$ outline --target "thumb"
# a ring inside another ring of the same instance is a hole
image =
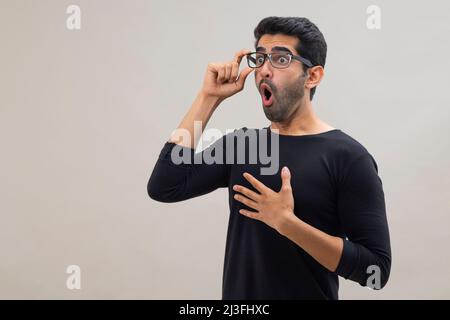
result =
[[[290,181],[291,179],[291,175],[289,170],[286,166],[282,168],[281,176],[282,180],[282,190],[291,191],[291,185]]]
[[[247,77],[254,69],[255,68],[253,68],[248,67],[241,71],[241,73],[239,75],[239,79],[237,80],[237,84],[242,87],[244,86],[245,81]]]

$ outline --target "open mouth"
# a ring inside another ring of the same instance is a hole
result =
[[[264,83],[260,86],[260,92],[262,97],[263,103],[264,106],[268,107],[272,105],[273,101],[273,94],[272,90],[268,84]]]

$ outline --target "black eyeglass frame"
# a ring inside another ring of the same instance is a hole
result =
[[[247,63],[249,67],[254,69],[259,68],[264,65],[265,62],[268,56],[271,64],[274,68],[282,69],[287,68],[289,67],[293,59],[297,60],[301,62],[310,68],[314,66],[313,65],[310,60],[298,55],[293,55],[292,53],[286,52],[279,52],[267,53],[255,51],[250,53],[246,54]],[[288,55],[290,58],[289,62],[286,67],[278,67],[274,66],[272,59],[272,54],[275,54],[274,53],[278,54],[282,53]],[[260,66],[254,67],[250,65],[250,58],[252,54],[261,54],[264,56],[264,60],[261,64]]]

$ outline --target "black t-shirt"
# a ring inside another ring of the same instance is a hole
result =
[[[228,187],[230,212],[224,261],[222,299],[338,299],[338,276],[355,281],[363,286],[370,285],[377,288],[377,281],[369,277],[377,272],[371,265],[378,269],[380,277],[379,286],[383,287],[389,278],[391,262],[391,251],[383,188],[376,162],[370,153],[357,141],[339,129],[316,134],[296,136],[276,134],[267,127],[260,129],[249,129],[245,127],[225,135],[200,153],[195,153],[193,149],[166,142],[162,149],[147,185],[149,197],[160,202],[177,202],[206,194],[220,188]],[[239,208],[253,210],[233,198],[234,194],[233,185],[239,184],[257,192],[243,176],[243,172],[248,172],[274,191],[279,191],[281,187],[281,168],[286,165],[291,171],[291,183],[294,199],[294,212],[300,219],[330,235],[344,238],[343,253],[336,271],[330,272],[296,244],[262,222],[239,214]],[[259,156],[264,154],[272,156],[271,150],[278,140],[279,158],[278,166],[267,162],[267,157]],[[191,160],[180,163],[172,157],[172,149],[175,154],[186,156]],[[217,163],[200,161],[194,157],[213,156]],[[272,167],[277,169],[275,174],[262,174],[261,169]],[[258,156],[256,160],[250,156],[255,153],[255,144]],[[245,160],[238,159],[245,149]]]

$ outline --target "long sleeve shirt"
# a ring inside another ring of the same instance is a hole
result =
[[[223,271],[222,299],[338,299],[338,276],[357,282],[362,286],[373,284],[373,277],[378,276],[379,289],[385,285],[389,277],[391,264],[391,251],[383,188],[375,159],[361,144],[340,129],[335,129],[322,133],[297,136],[276,134],[268,127],[261,129],[251,129],[244,127],[225,135],[203,151],[196,153],[194,149],[168,142],[164,144],[147,185],[148,194],[152,199],[163,202],[178,202],[207,194],[219,188],[228,188],[229,216]],[[291,183],[294,200],[294,214],[303,221],[326,233],[343,239],[343,251],[337,268],[334,272],[330,272],[299,246],[261,221],[249,218],[239,213],[240,208],[252,210],[234,198],[233,185],[238,184],[257,192],[243,176],[244,171],[250,173],[265,185],[277,192],[281,187],[281,169],[285,165],[291,171]],[[273,157],[277,156],[277,167],[274,174],[262,174],[262,168],[269,168],[267,157],[260,156],[263,145]],[[215,156],[216,162],[198,161],[204,157]],[[183,155],[186,161],[175,160],[174,155]],[[279,146],[276,152],[271,151],[275,140]],[[251,159],[257,149],[257,160]],[[238,161],[244,153],[246,159]],[[257,143],[251,142],[255,135]],[[239,145],[238,140],[246,142]]]

